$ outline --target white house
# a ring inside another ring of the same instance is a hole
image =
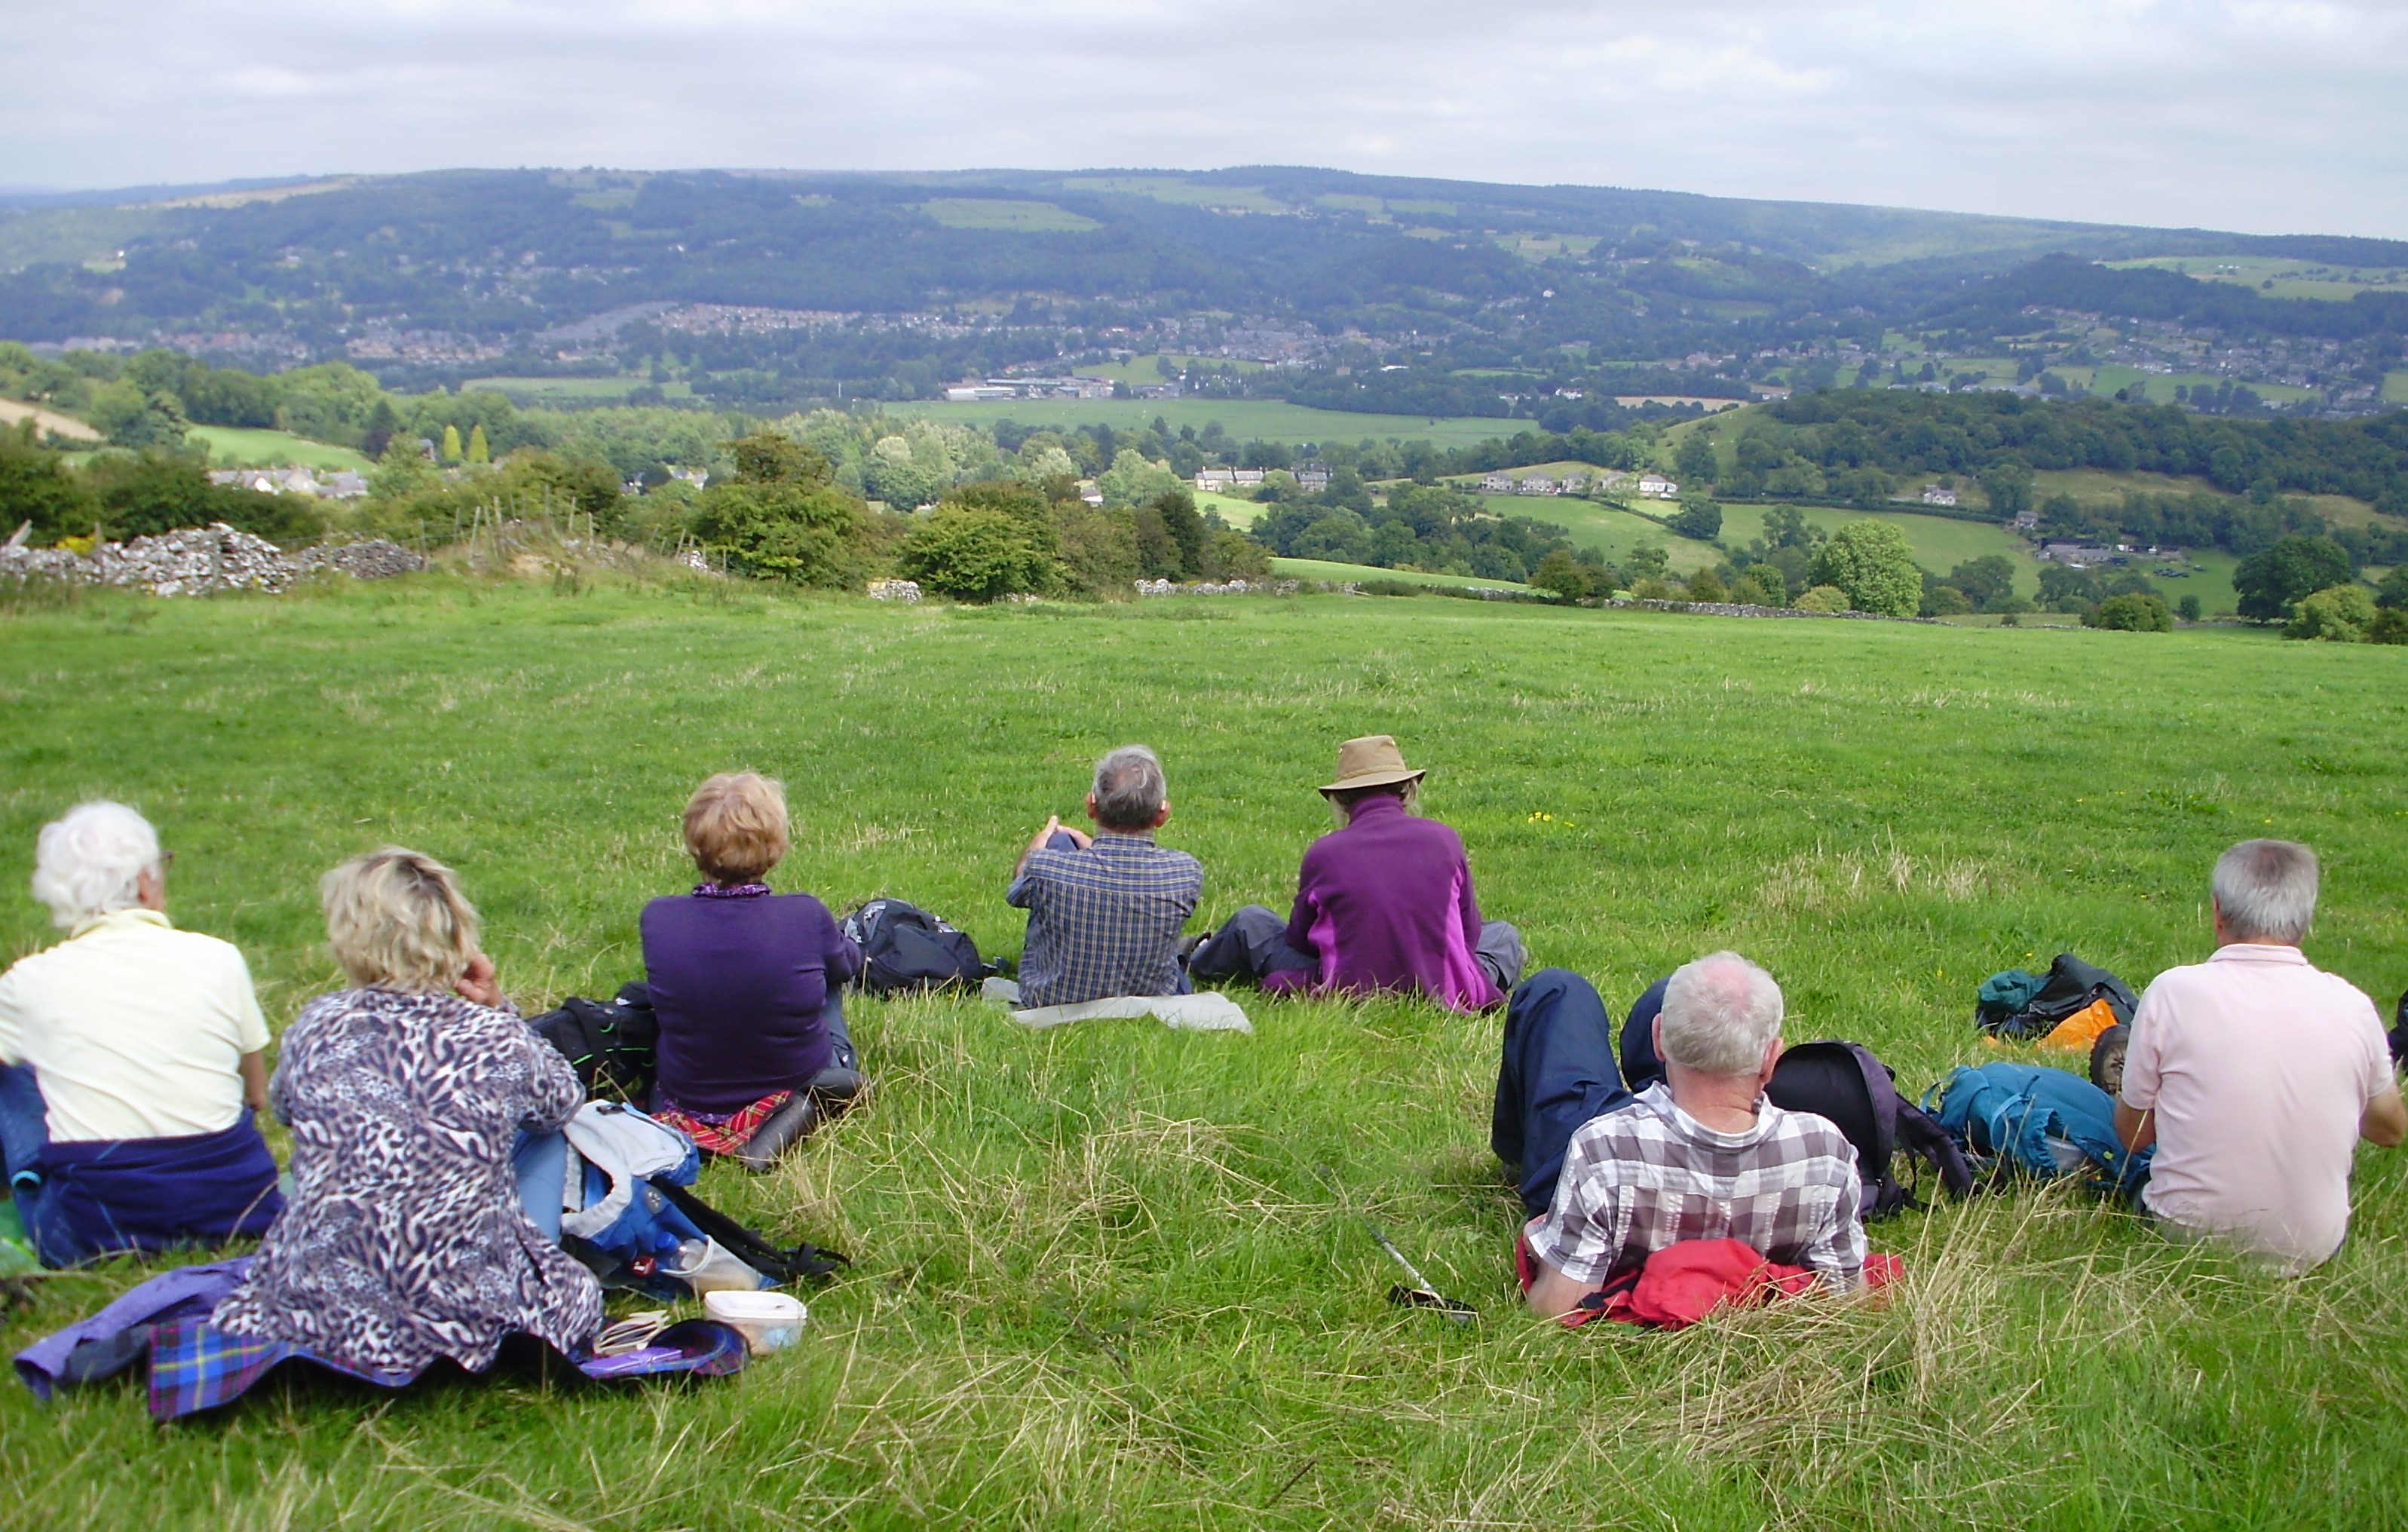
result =
[[[1235,471],[1227,468],[1202,468],[1197,471],[1194,479],[1194,488],[1199,492],[1227,492],[1235,483]]]
[[[1295,474],[1299,490],[1310,492],[1325,489],[1329,481],[1329,473],[1326,469],[1300,468]]]
[[[1542,476],[1529,476],[1520,480],[1515,493],[1525,495],[1555,495],[1560,492],[1557,483],[1553,478]]]
[[[1233,471],[1233,484],[1238,487],[1259,487],[1264,482],[1265,471],[1259,468],[1240,468]]]
[[[1581,495],[1588,493],[1589,481],[1585,476],[1575,474],[1566,476],[1560,482],[1560,494],[1568,495]]]
[[[1492,473],[1483,478],[1480,487],[1483,494],[1502,494],[1514,493],[1514,481],[1509,477],[1500,473]]]
[[[1935,482],[1925,485],[1921,496],[1922,502],[1928,505],[1953,507],[1958,504],[1959,497],[1956,490]]]
[[[1643,497],[1660,499],[1670,499],[1678,497],[1679,484],[1659,474],[1651,472],[1641,475],[1637,481],[1636,493]]]

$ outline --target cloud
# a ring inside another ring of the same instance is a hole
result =
[[[1928,207],[2067,219],[2408,236],[2408,7],[2344,0],[87,0],[15,29],[0,68],[0,136],[14,181],[79,186],[468,165],[751,165],[877,169],[1312,164],[1390,174],[1650,186],[1725,194]]]

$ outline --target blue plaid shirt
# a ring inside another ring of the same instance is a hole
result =
[[[1075,1004],[1110,996],[1185,994],[1191,986],[1176,954],[1182,930],[1197,907],[1204,878],[1200,864],[1187,852],[1157,847],[1151,836],[1104,833],[1086,850],[1038,849],[1006,893],[1007,903],[1030,911],[1019,976],[1024,1006]]]

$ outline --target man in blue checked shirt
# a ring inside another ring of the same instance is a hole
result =
[[[1185,852],[1159,848],[1153,835],[1171,814],[1162,766],[1154,751],[1140,744],[1113,750],[1098,762],[1085,809],[1097,828],[1093,838],[1050,818],[1024,852],[1005,899],[1030,913],[1019,973],[1022,1006],[1034,1008],[1082,1003],[1110,996],[1182,995],[1192,990],[1179,950],[1183,926],[1197,906],[1204,876],[1199,862]]]

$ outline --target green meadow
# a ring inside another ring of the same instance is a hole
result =
[[[323,471],[351,470],[365,473],[374,465],[358,451],[272,429],[195,425],[188,428],[188,438],[208,445],[211,465],[222,467],[254,467],[299,465]]]
[[[1,933],[11,957],[54,939],[24,889],[36,829],[77,799],[109,794],[143,808],[174,849],[173,915],[243,946],[277,1028],[334,982],[313,890],[337,859],[391,841],[445,857],[481,906],[504,983],[527,1010],[636,977],[640,903],[687,886],[677,815],[703,774],[753,766],[789,784],[796,847],[773,881],[845,906],[895,893],[951,916],[990,951],[1016,951],[1022,926],[1001,898],[1015,853],[1048,813],[1073,814],[1096,754],[1132,738],[1163,751],[1177,812],[1163,834],[1208,866],[1202,918],[1288,897],[1338,739],[1389,731],[1429,774],[1423,808],[1464,833],[1485,911],[1519,923],[1538,962],[1587,973],[1617,1011],[1670,966],[1725,945],[1764,961],[1787,989],[1790,1036],[1868,1042],[1914,1092],[1975,1059],[1971,994],[1984,974],[2073,950],[2136,982],[2206,953],[2205,877],[2221,847],[2254,834],[2305,838],[2325,857],[2325,902],[2309,952],[2384,1001],[2408,983],[2407,653],[2215,629],[2156,635],[1703,617],[1420,598],[1193,598],[1093,606],[898,609],[681,580],[493,584],[431,575],[386,584],[184,602],[113,596],[0,610]],[[1518,1208],[1485,1146],[1499,1022],[1407,1002],[1268,1002],[1245,994],[1254,1034],[1179,1034],[1139,1021],[1028,1033],[973,999],[923,998],[853,1008],[874,1094],[767,1178],[710,1167],[703,1193],[751,1224],[852,1252],[796,1346],[714,1383],[609,1391],[518,1372],[391,1395],[319,1379],[273,1379],[232,1411],[159,1429],[126,1380],[72,1392],[49,1408],[0,1389],[5,1525],[171,1528],[1344,1527],[2365,1527],[2408,1499],[2408,1160],[2363,1153],[2352,1240],[2326,1269],[2288,1283],[2178,1247],[2071,1188],[2023,1189],[1908,1213],[1871,1231],[1909,1273],[1880,1305],[1808,1301],[1663,1334],[1538,1325],[1517,1312],[1509,1255]],[[28,1281],[0,1320],[10,1350],[98,1307],[143,1274],[123,1263]],[[1468,1328],[1394,1306],[1368,1218],[1482,1316]]]
[[[1287,443],[1354,443],[1368,439],[1426,440],[1440,447],[1464,447],[1512,435],[1521,423],[1501,418],[1400,416],[1325,410],[1278,400],[1187,398],[1183,399],[1056,399],[977,402],[896,402],[882,407],[890,416],[924,418],[984,426],[1005,419],[1023,425],[1066,429],[1092,422],[1138,429],[1161,417],[1173,430],[1191,425],[1199,430],[1217,421],[1233,438]]]

